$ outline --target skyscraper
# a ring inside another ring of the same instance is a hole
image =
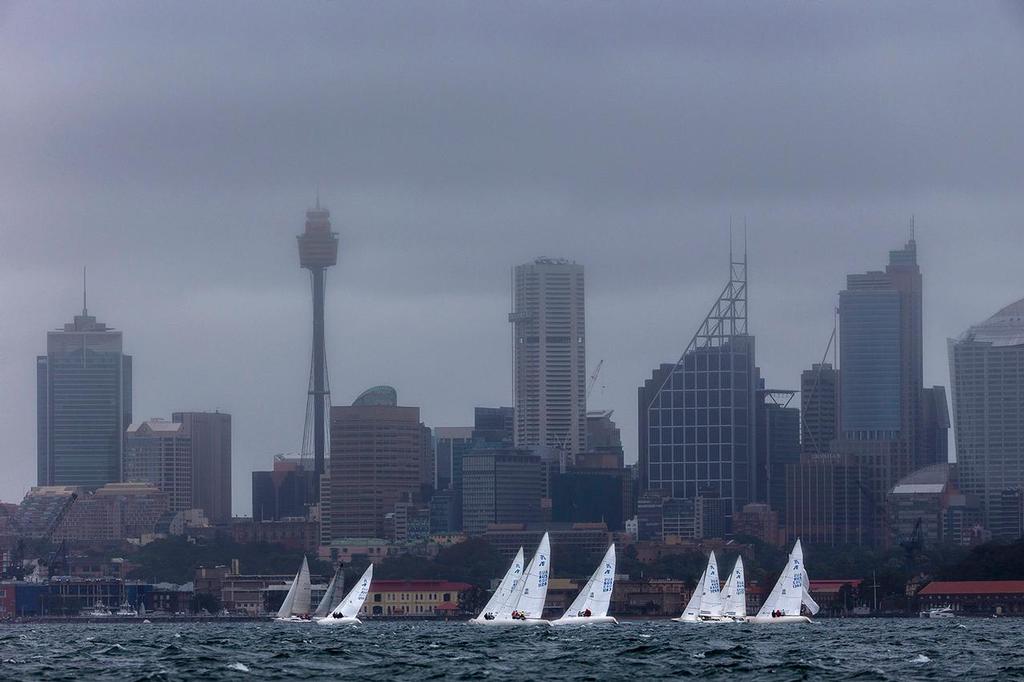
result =
[[[322,522],[329,530],[329,539],[356,538],[386,538],[385,515],[394,512],[397,502],[420,502],[424,448],[429,442],[419,418],[419,408],[398,406],[396,389],[388,386],[378,386],[367,390],[350,406],[331,407],[330,510],[322,510]]]
[[[515,268],[513,278],[513,309],[508,319],[513,324],[515,416],[515,447],[521,448],[539,445],[555,447],[574,455],[585,448],[586,397],[584,267],[567,260],[542,258]]]
[[[1017,524],[1005,524],[996,518],[1001,510],[1004,492],[1024,487],[1024,299],[1004,308],[985,321],[970,328],[956,340],[950,339],[948,345],[959,484],[963,493],[979,498],[987,527],[998,533],[1010,525],[1016,537]]]
[[[183,424],[191,438],[192,464],[192,507],[202,509],[209,520],[216,525],[225,525],[230,523],[232,516],[232,469],[231,414],[217,412],[174,412],[171,421]]]
[[[935,433],[945,421],[935,410],[927,414],[931,424],[926,424],[924,406],[922,336],[922,277],[917,261],[916,243],[912,238],[903,249],[890,251],[887,269],[848,276],[846,289],[840,292],[840,358],[842,377],[840,384],[840,431],[833,450],[855,457],[867,480],[862,482],[865,493],[870,496],[873,520],[870,525],[873,543],[886,541],[884,511],[885,496],[897,482],[912,471],[934,463],[946,461],[947,453],[942,449],[944,440]],[[933,406],[941,409],[940,401],[932,400]]]
[[[123,467],[123,481],[135,483],[150,483],[167,495],[168,508],[171,513],[193,509],[193,474],[192,439],[185,425],[160,419],[151,419],[138,423],[134,423],[127,428],[126,449]]]
[[[88,314],[84,292],[82,313],[60,330],[47,332],[47,355],[37,357],[37,429],[38,481],[40,485],[68,485],[95,488],[120,480],[126,430],[132,421],[132,357],[123,353],[122,333],[109,328]]]
[[[325,303],[325,273],[327,268],[335,265],[337,261],[338,235],[331,230],[330,213],[326,208],[321,208],[318,193],[316,207],[306,212],[305,232],[297,237],[301,268],[310,270],[311,276],[313,307],[313,339],[310,381],[307,403],[307,413],[302,452],[308,452],[311,431],[314,456],[314,497],[319,500],[319,478],[324,472],[326,444],[326,413],[328,402],[326,397],[330,394],[325,355],[324,311]]]
[[[747,331],[747,298],[746,255],[741,262],[730,256],[730,276],[727,284],[675,365],[662,365],[639,390],[639,462],[642,490],[673,498],[721,498],[725,506],[728,526],[732,514],[756,498],[756,401],[758,374],[755,364],[755,339]]]
[[[801,373],[801,413],[802,417],[801,444],[802,452],[808,454],[821,454],[829,452],[833,441],[838,437],[839,419],[838,405],[839,373],[830,363],[816,363]]]

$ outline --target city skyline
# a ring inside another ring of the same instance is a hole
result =
[[[473,406],[512,403],[508,268],[541,255],[570,258],[587,267],[587,371],[606,360],[588,406],[614,410],[629,461],[636,461],[635,390],[653,367],[679,353],[719,289],[730,216],[750,224],[751,329],[757,329],[758,363],[774,388],[799,388],[800,371],[821,360],[844,275],[878,268],[880,254],[904,244],[914,214],[924,283],[924,386],[949,385],[945,342],[1022,296],[1017,260],[1024,244],[1020,133],[1009,113],[1021,109],[1021,95],[1004,66],[1019,57],[1019,16],[996,8],[886,8],[885,22],[848,8],[837,18],[810,8],[807,22],[794,24],[786,8],[734,10],[709,4],[677,9],[679,22],[641,10],[626,18],[597,10],[585,20],[594,33],[551,37],[544,24],[566,27],[580,18],[567,8],[524,14],[505,34],[506,10],[489,7],[474,19],[452,18],[448,45],[430,44],[403,26],[325,6],[323,15],[289,20],[271,8],[254,7],[246,20],[273,46],[295,30],[328,58],[283,65],[242,83],[233,77],[268,48],[240,30],[197,46],[193,62],[181,63],[172,45],[195,30],[191,9],[170,9],[159,19],[136,7],[114,23],[104,11],[70,7],[59,16],[30,4],[11,8],[0,56],[14,66],[0,77],[12,100],[0,138],[12,156],[0,173],[0,198],[7,210],[0,227],[0,357],[0,426],[9,437],[0,499],[17,502],[35,479],[34,357],[44,348],[45,335],[77,310],[80,265],[90,265],[90,312],[124,334],[125,352],[134,357],[134,419],[143,420],[181,410],[220,410],[233,414],[234,512],[250,510],[249,471],[268,468],[273,454],[299,450],[310,346],[308,285],[294,270],[296,220],[319,184],[347,243],[327,300],[328,359],[335,403],[345,406],[368,385],[393,384],[429,426],[469,425]],[[654,24],[686,26],[687,11],[718,18],[731,30],[666,36]],[[763,37],[784,24],[793,29],[787,46],[765,45]],[[802,112],[809,96],[830,116],[807,119]],[[485,50],[469,34],[503,38]],[[880,51],[904,56],[877,69]],[[130,66],[141,61],[154,73],[143,80]],[[148,89],[155,79],[165,82],[169,96]],[[103,49],[83,49],[87,33]],[[63,38],[42,40],[40,25]],[[296,109],[265,107],[285,99]],[[461,59],[469,45],[480,59]]]

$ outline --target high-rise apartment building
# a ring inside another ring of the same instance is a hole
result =
[[[573,455],[585,449],[586,396],[584,267],[563,259],[538,259],[533,262],[515,267],[513,277],[513,309],[508,318],[513,326],[514,353],[515,447],[547,446],[559,448]]]
[[[394,512],[396,503],[420,501],[424,450],[429,444],[419,417],[419,408],[398,406],[396,389],[386,386],[377,386],[366,391],[350,406],[331,407],[331,455],[329,464],[330,510],[321,509],[321,521],[330,534],[321,533],[323,538],[332,540],[348,538],[387,538],[385,516]]]
[[[232,469],[231,414],[218,412],[173,412],[171,421],[183,424],[191,438],[192,454],[192,504],[194,508],[202,509],[210,522],[216,525],[228,525],[232,520]]]
[[[126,437],[126,450],[123,465],[123,481],[134,483],[148,483],[153,485],[167,496],[169,512],[185,511],[193,508],[193,485],[192,438],[184,424],[172,422],[162,419],[151,419],[128,426]]]
[[[981,505],[986,524],[995,533],[1016,533],[1016,524],[1005,524],[1000,521],[1006,491],[1024,487],[1024,299],[1004,308],[984,322],[971,327],[957,339],[948,342],[959,486],[963,493],[976,497]]]
[[[810,369],[804,370],[801,374],[801,414],[802,418],[801,439],[801,451],[807,454],[823,454],[829,452],[833,441],[838,437],[839,421],[839,371],[833,368],[831,363],[814,363]]]
[[[47,332],[47,355],[37,357],[37,477],[40,486],[67,485],[95,488],[120,480],[126,430],[132,421],[132,358],[123,353],[122,333],[108,327],[88,314],[83,295],[83,311],[61,330]]]
[[[747,295],[746,256],[740,262],[730,257],[730,279],[677,363],[661,366],[639,390],[638,425],[641,490],[672,498],[692,499],[698,497],[720,499],[725,506],[727,531],[732,512],[755,500],[757,483],[755,457],[758,372],[755,363],[755,339],[747,331]]]
[[[871,542],[878,544],[886,541],[884,510],[885,497],[895,483],[916,469],[946,461],[947,452],[941,449],[945,440],[938,434],[948,420],[933,409],[926,414],[924,405],[927,398],[923,387],[922,320],[922,277],[917,261],[916,243],[912,238],[903,249],[891,251],[886,269],[848,276],[846,289],[840,292],[840,358],[842,377],[840,384],[840,431],[833,450],[856,458],[866,479],[862,483],[872,502]],[[940,409],[940,402],[933,399],[932,404]]]

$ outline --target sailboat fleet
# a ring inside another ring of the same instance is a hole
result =
[[[800,612],[804,606],[813,616],[820,609],[808,592],[809,581],[804,565],[801,543],[797,540],[787,560],[787,564],[771,592],[756,615],[747,616],[745,579],[742,557],[738,557],[733,570],[726,580],[724,586],[720,585],[717,561],[714,552],[710,554],[707,566],[681,616],[672,620],[683,623],[724,623],[731,622],[768,623],[807,623],[811,620]]]
[[[482,611],[471,623],[490,626],[551,625],[559,626],[604,623],[616,623],[615,619],[607,615],[614,584],[615,568],[615,551],[614,544],[610,546],[600,564],[566,612],[558,620],[550,621],[542,618],[550,574],[550,536],[545,533],[529,565],[523,572],[524,550],[520,548],[508,570]]]
[[[520,547],[511,564],[481,613],[469,622],[480,625],[497,626],[616,624],[616,619],[608,615],[615,579],[616,556],[614,543],[610,546],[595,570],[564,614],[555,620],[545,620],[543,614],[551,572],[549,534],[545,533],[528,565],[524,566],[524,549]],[[797,540],[774,587],[757,613],[751,616],[746,614],[746,588],[743,562],[740,556],[722,584],[717,559],[713,552],[681,616],[672,620],[683,623],[807,623],[811,620],[801,612],[804,607],[812,616],[820,610],[808,592],[809,582],[800,541]],[[372,563],[345,596],[336,603],[336,596],[342,587],[343,577],[340,568],[334,575],[316,609],[311,611],[311,589],[308,563],[305,557],[274,620],[284,622],[315,622],[324,626],[361,623],[357,616],[369,593],[373,574]]]

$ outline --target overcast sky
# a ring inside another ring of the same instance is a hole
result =
[[[845,273],[882,268],[889,249],[902,246],[914,214],[925,287],[925,383],[948,385],[945,341],[1024,294],[1024,5],[998,2],[570,2],[360,3],[0,2],[0,434],[0,500],[18,501],[35,481],[35,356],[45,352],[45,334],[79,312],[81,267],[89,265],[89,312],[125,333],[125,350],[133,356],[136,419],[189,410],[227,410],[234,418],[234,511],[250,513],[249,471],[269,466],[273,453],[298,450],[303,429],[311,338],[309,276],[299,269],[295,239],[318,184],[341,240],[339,263],[328,275],[327,344],[334,403],[345,404],[370,385],[387,383],[432,426],[470,425],[473,406],[511,404],[509,268],[539,255],[569,257],[586,266],[588,366],[606,360],[589,407],[614,409],[630,461],[636,458],[636,389],[659,363],[676,361],[727,278],[729,222],[749,224],[750,323],[764,375],[773,387],[798,388],[800,370],[822,357]]]

